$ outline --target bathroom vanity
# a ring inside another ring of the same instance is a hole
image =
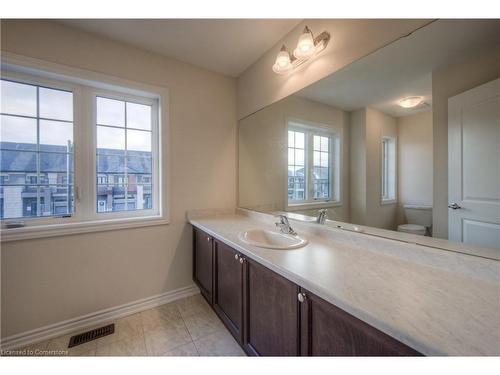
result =
[[[232,213],[192,213],[188,219],[193,226],[193,277],[205,298],[247,354],[267,356],[289,355],[360,356],[475,355],[500,354],[500,269],[498,261],[462,254],[438,250],[375,237],[366,242],[366,235],[344,231],[331,227],[290,221],[299,235],[307,239],[308,245],[297,249],[279,250],[248,245],[241,240],[241,233],[250,229],[275,230],[273,216],[239,209]]]
[[[416,351],[331,304],[296,284],[274,272],[200,229],[194,228],[194,278],[206,299],[238,342],[249,355],[291,356],[304,355],[420,355]]]

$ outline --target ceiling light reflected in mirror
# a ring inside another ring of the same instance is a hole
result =
[[[423,103],[423,98],[420,96],[409,96],[411,97],[406,97],[402,99],[399,101],[399,105],[404,108],[413,108]]]

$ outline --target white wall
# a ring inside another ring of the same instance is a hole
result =
[[[433,143],[432,110],[407,116],[397,118],[398,140],[398,213],[397,224],[407,223],[404,213],[404,205],[408,204],[425,205],[432,206],[433,200]]]
[[[238,78],[237,86],[238,119],[241,119],[296,92],[314,82],[335,72],[356,60],[429,23],[431,20],[391,19],[312,19],[302,22],[276,44],[253,64]],[[305,25],[308,25],[315,35],[325,31],[330,32],[332,38],[327,48],[319,55],[290,74],[282,75],[275,74],[271,68],[282,45],[286,45],[290,51],[294,49]]]
[[[307,122],[320,123],[342,131],[342,136],[344,140],[342,150],[342,206],[329,208],[329,217],[345,221],[349,221],[349,128],[348,113],[324,104],[315,102],[295,96],[290,96],[240,121],[238,126],[239,148],[239,186],[238,205],[242,207],[264,210],[284,210],[287,199],[286,188],[287,158],[287,118],[301,119]],[[297,212],[315,215],[318,210],[293,210]]]
[[[395,118],[377,110],[372,108],[367,108],[366,119],[366,124],[367,128],[366,135],[366,149],[367,164],[366,171],[366,225],[386,229],[395,229],[396,209],[396,203],[381,203],[381,180],[382,166],[381,152],[382,138],[385,136],[397,138],[397,127]]]
[[[351,221],[355,224],[359,224],[387,229],[395,229],[396,217],[396,203],[381,204],[381,142],[383,136],[397,137],[397,127],[395,118],[372,108],[366,108],[355,112],[351,116],[351,200]]]
[[[363,225],[366,223],[366,110],[362,109],[351,113],[350,118],[350,207],[350,218],[352,223]]]
[[[234,80],[199,68],[47,21],[1,21],[1,50],[9,52],[167,88],[170,94],[170,119],[171,191],[171,224],[160,226],[3,243],[1,250],[1,309],[2,337],[8,336],[104,309],[191,285],[191,227],[186,223],[185,214],[189,208],[235,207],[235,162],[236,96]]]
[[[455,64],[442,68],[434,72],[432,76],[433,118],[433,154],[434,158],[433,185],[433,236],[448,239],[448,233],[448,138],[448,98],[500,77],[500,50],[497,49],[483,55],[471,57],[463,61],[459,61]]]

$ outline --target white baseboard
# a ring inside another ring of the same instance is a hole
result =
[[[116,319],[142,311],[167,303],[194,295],[200,292],[197,286],[193,285],[182,288],[114,307],[81,316],[21,333],[2,338],[0,347],[4,350],[11,350],[74,332],[84,328],[98,325]]]

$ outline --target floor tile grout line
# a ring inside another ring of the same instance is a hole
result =
[[[191,341],[174,347],[169,349],[164,353],[166,353],[173,350],[185,345],[191,343],[194,345],[192,338],[184,320],[182,316],[182,314],[177,304],[177,302],[171,302],[175,307],[176,308],[185,329],[189,336]],[[150,354],[149,348],[146,343],[146,348],[149,356],[156,356],[155,354],[151,353]],[[144,338],[146,341],[146,332],[144,329],[144,325],[143,326]],[[167,303],[156,307],[157,308],[170,304],[171,303]],[[148,311],[156,308],[152,308],[144,311]],[[141,319],[142,324],[145,324],[142,320],[142,316]],[[159,355],[157,356],[161,356],[163,355]]]
[[[176,306],[176,307],[180,315],[183,322],[185,328],[188,333],[189,336],[191,340],[191,343],[194,347],[199,357],[199,353],[195,343],[187,325],[184,319],[184,317],[182,313],[180,308],[179,307],[177,303]]]
[[[146,334],[144,328],[144,323],[142,317],[142,312],[140,312],[139,315],[141,326],[142,333],[143,337],[144,346],[146,351],[146,355],[148,356],[150,355],[148,347],[146,340]],[[146,309],[145,311],[147,311]]]
[[[116,326],[116,331],[112,334],[116,334],[116,341],[112,341],[104,344],[102,339],[103,339],[109,336],[107,336],[101,337],[96,339],[96,346],[95,351],[96,349],[96,356],[101,344],[103,348],[104,347],[116,344],[122,342],[127,341],[131,341],[137,339],[137,337],[133,337],[136,335],[132,335],[132,337],[118,338],[118,332],[119,328],[117,322],[122,320],[131,319],[129,318],[135,315],[139,315],[138,319],[140,323],[141,327],[141,331],[143,332],[143,340],[144,338],[144,332],[142,328],[142,319],[139,312],[135,314],[131,314],[121,318],[114,320],[116,321],[108,322],[110,323],[114,323]],[[147,350],[146,346],[144,340],[145,349]]]
[[[144,343],[146,348],[146,352],[148,355],[149,356],[154,356],[150,349],[146,339],[146,331],[144,325],[143,313],[144,313],[147,311],[153,310],[155,308],[150,308],[152,309],[145,310],[140,312],[141,325],[143,333]]]
[[[194,341],[190,331],[186,323],[183,314],[177,304],[176,306],[178,310],[182,320],[185,328],[188,333],[189,337],[191,338],[191,342],[194,343]]]

